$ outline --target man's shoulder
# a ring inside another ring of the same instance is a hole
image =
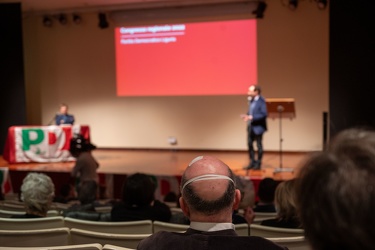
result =
[[[266,102],[266,99],[261,95],[260,95],[258,100],[262,102]]]
[[[278,245],[271,241],[261,237],[253,236],[212,236],[209,240],[209,249],[228,249],[228,247],[236,248],[234,249],[239,250],[258,249],[277,250],[283,250],[288,249]]]
[[[179,238],[186,234],[182,233],[176,233],[172,232],[160,231],[161,232],[154,233],[148,237],[142,240],[138,245],[137,249],[169,249],[170,245],[172,250],[174,247],[179,245]]]
[[[161,231],[153,234],[147,238],[141,241],[137,248],[138,249],[150,249],[148,250],[157,249],[193,249],[197,250],[202,249],[213,249],[217,250],[233,248],[237,250],[259,249],[276,250],[283,250],[287,249],[261,237],[251,236],[218,235],[205,234],[195,233],[197,234],[183,233],[178,233]]]

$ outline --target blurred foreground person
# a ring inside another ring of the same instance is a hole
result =
[[[232,214],[234,210],[238,208],[241,198],[240,190],[236,189],[234,175],[227,165],[215,158],[207,156],[201,156],[194,159],[189,165],[182,176],[180,204],[184,214],[191,220],[190,227],[185,233],[167,232],[163,231],[155,233],[149,237],[140,242],[137,249],[192,249],[196,250],[207,249],[213,249],[217,250],[226,249],[246,250],[253,249],[286,249],[260,237],[238,236],[232,223]]]
[[[375,217],[374,213],[375,209],[375,132],[361,129],[349,129],[341,132],[336,136],[328,147],[327,151],[318,153],[310,157],[302,168],[299,177],[297,192],[297,198],[300,216],[305,231],[305,235],[314,250],[335,249],[354,249],[369,250],[375,248]]]

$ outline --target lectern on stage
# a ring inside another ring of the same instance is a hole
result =
[[[283,172],[292,172],[295,170],[292,168],[283,168],[282,159],[282,144],[283,140],[282,133],[282,120],[283,118],[287,118],[291,119],[295,118],[295,109],[294,102],[295,104],[294,98],[267,98],[266,100],[268,115],[268,117],[273,118],[278,118],[279,120],[279,151],[280,163],[279,168],[274,169],[274,173]]]

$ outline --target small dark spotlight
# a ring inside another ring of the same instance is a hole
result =
[[[289,9],[293,10],[297,9],[298,5],[298,0],[289,0],[289,1],[288,5]]]
[[[99,21],[98,26],[102,29],[108,28],[109,26],[109,22],[108,24],[107,18],[105,13],[99,13],[98,16]]]
[[[78,24],[82,23],[82,19],[80,15],[73,13],[72,16],[73,22],[78,25]]]
[[[43,25],[46,27],[51,27],[53,22],[52,23],[52,18],[48,16],[44,16],[43,19]]]
[[[62,25],[66,25],[68,21],[67,18],[66,14],[60,14],[59,16],[58,14],[58,19],[60,24]]]
[[[318,9],[324,10],[325,9],[326,9],[328,2],[327,0],[316,0],[317,2]]]
[[[257,9],[252,12],[252,13],[256,15],[257,16],[255,17],[260,19],[264,17],[264,11],[266,10],[267,6],[268,5],[264,2],[262,1],[258,3]]]

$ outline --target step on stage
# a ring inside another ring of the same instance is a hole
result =
[[[308,153],[291,153],[285,152],[282,156],[282,166],[289,169],[293,169],[293,172],[283,172],[275,173],[275,169],[280,168],[280,156],[278,152],[265,152],[263,158],[261,170],[244,170],[243,167],[249,165],[248,155],[246,151],[197,151],[171,150],[138,150],[116,149],[97,149],[93,151],[93,155],[100,165],[98,172],[100,175],[100,182],[108,189],[106,190],[108,198],[121,198],[121,192],[122,184],[127,175],[139,172],[149,174],[161,179],[157,192],[161,195],[157,198],[161,198],[169,191],[178,191],[179,180],[186,167],[193,158],[202,155],[210,155],[218,158],[227,164],[236,175],[245,176],[251,179],[256,187],[260,180],[266,177],[271,177],[277,180],[287,180],[295,177],[298,173],[298,169]],[[74,162],[43,163],[27,163],[9,164],[0,157],[0,167],[8,167],[10,178],[13,188],[13,192],[18,193],[22,180],[28,172],[42,172],[47,174],[51,177],[55,184],[56,194],[62,184],[67,182],[71,182],[70,172],[74,165]]]

